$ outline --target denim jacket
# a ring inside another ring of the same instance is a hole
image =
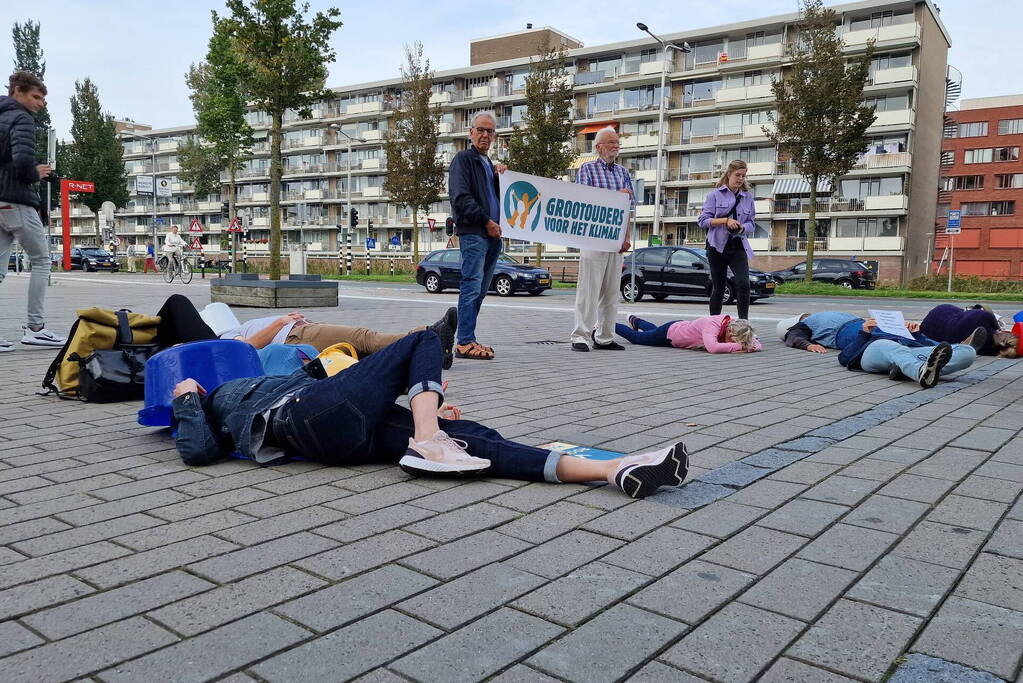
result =
[[[490,219],[489,204],[490,200],[486,189],[487,175],[480,162],[490,163],[489,159],[482,156],[471,144],[468,149],[460,152],[453,158],[449,171],[449,194],[451,201],[453,217],[456,224],[456,235],[475,234],[487,236],[486,227]],[[494,172],[494,193],[500,198],[498,177]]]
[[[172,404],[177,448],[185,464],[190,466],[205,465],[237,449],[244,457],[255,460],[255,450],[253,446],[253,427],[258,418],[260,423],[256,428],[265,429],[261,416],[283,397],[298,392],[323,377],[322,366],[314,362],[286,376],[267,376],[237,379],[225,382],[203,398],[193,391],[175,398]],[[261,443],[262,431],[255,447]]]

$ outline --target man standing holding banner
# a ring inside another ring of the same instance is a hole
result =
[[[588,342],[592,341],[594,350],[625,350],[613,338],[624,252],[629,250],[631,244],[627,233],[618,252],[581,250],[575,307],[575,327],[571,336],[572,350],[587,353],[590,349]],[[595,137],[595,147],[599,158],[581,165],[578,173],[577,183],[594,187],[619,191],[629,195],[634,207],[635,199],[632,182],[627,170],[616,162],[619,151],[619,136],[612,126],[599,130]]]

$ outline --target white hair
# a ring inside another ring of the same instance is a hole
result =
[[[617,130],[612,126],[607,126],[597,131],[594,140],[594,145],[602,143],[602,138],[606,138],[610,134],[618,135]]]
[[[478,119],[482,117],[487,117],[496,123],[496,116],[493,111],[488,110],[484,110],[477,113],[472,117],[470,124],[470,128],[475,127]]]

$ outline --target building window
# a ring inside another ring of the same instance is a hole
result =
[[[875,112],[896,111],[905,110],[909,108],[909,94],[901,95],[884,95],[872,97],[867,97],[863,100],[865,106],[874,108]]]
[[[949,166],[954,165],[955,161],[955,150],[951,150],[947,151],[941,151],[940,164],[943,166]]]
[[[942,179],[942,191],[973,190],[983,189],[983,175],[970,175],[968,176],[950,176]]]
[[[1023,119],[1004,119],[999,121],[998,128],[998,135],[1023,134]]]
[[[1016,189],[1023,188],[1023,173],[1018,173],[1016,174],[998,174],[995,176],[996,182],[996,188],[1003,189]]]
[[[961,205],[962,215],[971,216],[991,216],[1014,215],[1014,201],[995,201],[993,202],[966,202]]]
[[[992,148],[965,150],[964,161],[965,164],[1016,161],[1019,159],[1019,147],[1000,147],[998,148]]]
[[[988,135],[988,122],[982,121],[978,122],[960,123],[957,128],[955,137],[963,138],[968,137],[984,137]]]
[[[951,205],[950,203],[938,203],[937,210],[938,218],[947,219],[948,215]]]

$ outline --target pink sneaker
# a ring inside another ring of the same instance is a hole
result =
[[[467,443],[450,437],[444,431],[438,431],[427,441],[417,442],[410,438],[406,453],[399,461],[400,468],[410,474],[444,476],[457,476],[467,474],[482,474],[491,467],[490,460],[470,456],[466,451]]]
[[[608,476],[609,483],[618,487],[632,498],[644,498],[656,492],[660,486],[680,486],[685,479],[688,469],[688,452],[683,442],[678,442],[674,446],[654,452],[626,457],[616,470]]]

